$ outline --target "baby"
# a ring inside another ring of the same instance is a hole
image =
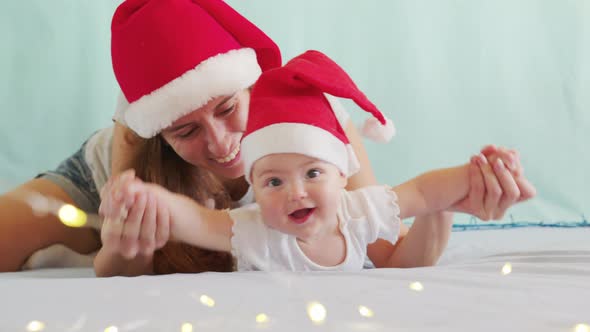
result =
[[[400,230],[401,219],[447,209],[467,196],[469,189],[469,164],[428,172],[393,188],[385,185],[371,186],[353,191],[345,191],[347,178],[358,170],[358,162],[346,136],[324,94],[351,99],[373,116],[365,125],[362,132],[376,140],[387,141],[393,134],[393,126],[357,87],[344,70],[321,52],[309,51],[288,62],[285,66],[264,72],[252,89],[248,122],[241,145],[246,177],[253,189],[256,203],[232,210],[215,210],[206,208],[187,197],[170,192],[157,185],[145,183],[135,177],[132,171],[127,171],[114,181],[105,199],[125,201],[123,211],[101,206],[101,211],[106,217],[124,220],[128,209],[135,203],[133,197],[138,193],[146,193],[155,198],[158,214],[158,227],[169,230],[170,239],[213,250],[231,252],[236,260],[238,270],[262,270],[267,271],[360,270],[367,261],[367,246],[380,238],[396,244]],[[373,254],[386,263],[393,250],[389,248]]]

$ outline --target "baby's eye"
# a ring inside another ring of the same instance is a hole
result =
[[[272,187],[277,187],[281,185],[282,183],[282,181],[280,179],[276,178],[272,178],[267,181],[267,186]]]
[[[311,169],[307,172],[306,176],[309,178],[314,178],[318,177],[321,173],[320,170],[316,169]]]

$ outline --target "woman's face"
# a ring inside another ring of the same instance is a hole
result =
[[[205,105],[177,120],[169,127],[162,131],[162,137],[182,159],[194,165],[208,170],[217,176],[222,180],[239,178],[244,175],[244,167],[240,152],[240,142],[246,127],[249,103],[249,90],[243,90],[231,96],[222,96],[213,99]]]

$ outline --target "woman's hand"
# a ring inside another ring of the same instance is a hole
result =
[[[470,161],[470,191],[467,197],[451,207],[450,210],[471,214],[485,221],[502,219],[508,208],[517,203],[530,199],[536,195],[536,188],[523,176],[523,168],[517,151],[489,145],[482,149],[480,154],[472,157]]]
[[[165,204],[161,204],[158,199],[157,187],[148,185],[136,178],[133,170],[128,170],[109,180],[101,191],[102,201],[99,210],[100,215],[104,217],[104,221],[101,232],[101,238],[103,245],[103,249],[111,253],[117,253],[129,260],[141,255],[151,257],[155,250],[162,248],[169,239],[170,225],[170,214]]]

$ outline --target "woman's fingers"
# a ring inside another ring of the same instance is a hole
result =
[[[135,257],[139,251],[139,236],[141,224],[145,211],[147,198],[145,193],[139,192],[136,196],[135,203],[131,208],[127,217],[124,223],[121,239],[121,252],[122,256],[128,259],[131,259]]]
[[[492,219],[502,195],[502,189],[496,176],[491,166],[483,155],[478,155],[478,164],[482,172],[486,189],[486,192],[484,202],[484,212],[482,216],[479,217],[483,220],[488,220]]]
[[[489,163],[493,165],[497,159],[502,159],[505,166],[512,174],[515,178],[522,175],[524,171],[522,166],[518,152],[515,150],[508,149],[503,147],[496,147],[490,148],[490,146],[487,146],[482,149],[482,154],[487,158]]]
[[[157,227],[156,236],[156,249],[160,249],[168,242],[170,234],[170,214],[168,208],[165,206],[163,206],[160,200],[156,200],[156,202],[158,209]]]
[[[120,252],[121,236],[123,228],[123,224],[122,220],[114,220],[109,218],[105,218],[101,230],[101,239],[103,247],[108,249],[111,252]]]
[[[520,196],[518,200],[518,202],[526,201],[527,200],[532,198],[537,195],[536,194],[536,189],[527,179],[522,176],[515,179],[517,185],[520,190]]]
[[[519,198],[521,194],[518,186],[510,171],[506,168],[502,159],[498,158],[494,162],[492,166],[501,189],[501,197],[496,208],[492,212],[492,219],[497,220],[502,219],[507,209],[515,203]]]
[[[469,206],[474,208],[479,207],[479,211],[474,211],[475,214],[485,214],[484,211],[481,211],[484,205],[485,189],[484,178],[481,169],[477,160],[478,156],[473,156],[470,161],[469,173],[470,175],[470,191],[468,195],[469,202]]]
[[[154,197],[153,193],[147,192],[146,194],[147,196],[145,212],[141,224],[141,228],[139,240],[140,250],[144,255],[148,256],[152,255],[156,247],[157,209],[155,195]]]
[[[130,191],[130,186],[135,181],[135,175],[133,170],[129,170],[114,178],[109,179],[100,191],[101,205],[99,208],[99,213],[105,217],[115,219],[123,206],[128,207],[133,200],[133,196]]]

